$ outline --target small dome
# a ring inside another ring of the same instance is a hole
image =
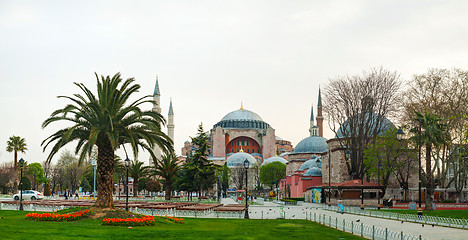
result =
[[[236,120],[250,120],[263,121],[261,117],[257,114],[251,111],[244,109],[240,109],[229,113],[223,117],[221,121]]]
[[[379,135],[382,134],[387,130],[391,128],[395,128],[394,124],[389,120],[385,117],[375,113],[371,113],[371,121],[370,123],[373,127],[373,129],[377,128],[381,131],[377,134]],[[343,138],[346,133],[347,135],[350,131],[350,122],[348,118],[338,130],[335,137],[338,138]],[[366,114],[366,120],[368,119],[369,114]],[[356,129],[358,129],[358,133],[357,134],[359,133],[359,129],[357,126]],[[372,134],[373,131],[368,131]],[[357,119],[359,117],[353,117]],[[378,123],[381,126],[377,126]],[[345,129],[347,130],[342,130]]]
[[[327,152],[327,146],[326,139],[322,137],[318,136],[310,136],[300,141],[294,149],[293,153],[320,153]]]
[[[284,158],[276,156],[272,157],[271,157],[265,160],[262,164],[263,165],[267,165],[265,164],[276,162],[280,162],[284,164],[288,163],[286,162],[288,161],[284,159]]]
[[[243,167],[244,165],[244,161],[247,159],[249,162],[249,167],[251,167],[258,162],[257,161],[252,155],[244,152],[238,152],[234,154],[233,154],[227,158],[227,159],[226,163],[229,168],[236,167]]]
[[[299,169],[297,170],[302,171],[315,167],[321,168],[321,157],[315,156],[314,154],[311,159],[303,163]]]
[[[304,176],[322,176],[322,170],[320,168],[316,167],[313,167],[309,169],[304,173],[303,177]]]

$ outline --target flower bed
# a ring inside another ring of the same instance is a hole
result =
[[[59,214],[51,213],[30,213],[26,215],[27,220],[44,221],[73,221],[81,219],[89,216],[89,215],[93,212],[87,209],[87,210],[82,211],[80,210],[74,213]]]
[[[167,219],[172,222],[176,223],[183,224],[184,222],[182,218],[177,218],[170,216],[163,216],[163,218]]]
[[[124,218],[126,219],[118,218],[104,218],[101,223],[104,225],[121,226],[151,226],[155,224],[155,220],[153,216],[143,216],[139,218]]]

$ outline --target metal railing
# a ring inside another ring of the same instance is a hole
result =
[[[413,222],[417,223],[433,225],[465,229],[467,224],[466,219],[452,218],[448,217],[430,216],[422,215],[424,216],[419,216],[415,214],[404,214],[388,211],[364,210],[362,210],[358,207],[345,206],[343,209],[343,212],[348,213],[367,216],[398,220],[399,221]],[[341,210],[336,206],[329,206],[324,204],[322,208],[324,210],[335,211],[340,212]]]
[[[321,224],[330,227],[347,232],[352,234],[371,239],[388,240],[424,240],[420,235],[416,237],[411,235],[406,234],[402,231],[398,232],[391,231],[386,228],[384,229],[376,228],[373,224],[372,226],[366,225],[362,223],[351,221],[347,221],[344,219],[333,218],[324,214],[309,213],[307,216],[306,214],[307,219]]]

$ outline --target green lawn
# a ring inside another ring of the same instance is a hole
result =
[[[206,219],[184,218],[185,224],[163,223],[158,223],[154,226],[148,227],[133,227],[133,229],[128,229],[128,227],[104,226],[100,225],[100,220],[87,219],[74,222],[45,222],[31,221],[24,219],[27,212],[23,212],[8,210],[0,210],[0,239],[87,239],[91,238],[96,239],[205,239],[325,239],[364,239],[359,237],[305,220],[255,220],[233,219]]]
[[[468,210],[435,210],[433,211],[423,211],[423,215],[432,216],[446,217],[463,219],[462,218],[468,219]],[[416,214],[417,210],[397,209],[382,209],[379,211],[389,211],[398,213],[403,214]]]

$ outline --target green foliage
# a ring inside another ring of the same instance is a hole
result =
[[[227,190],[229,187],[229,182],[231,175],[231,169],[227,166],[226,162],[221,169],[219,171],[220,174],[221,188],[224,193],[227,194]]]
[[[205,189],[211,188],[216,181],[216,175],[217,165],[216,165],[207,160],[208,152],[208,143],[209,137],[207,133],[203,129],[203,124],[199,124],[198,133],[196,137],[192,137],[192,143],[197,147],[192,157],[191,156],[191,161],[186,163],[186,167],[189,171],[193,173],[194,178],[193,180],[198,184],[200,193]]]
[[[161,159],[153,159],[153,164],[154,166],[152,171],[152,175],[154,176],[158,176],[164,179],[164,185],[166,192],[166,200],[170,200],[171,198],[172,186],[176,179],[177,173],[179,170],[179,161],[174,153],[170,153],[172,154],[166,154],[161,157]]]
[[[14,167],[15,171],[17,168],[17,164],[18,160],[17,157],[17,153],[20,152],[24,153],[27,149],[27,146],[24,138],[22,138],[19,136],[11,136],[7,142],[6,152],[14,152]]]
[[[138,184],[138,188],[139,190],[143,190],[146,189],[146,183],[148,182],[148,178],[144,177],[142,178],[140,178]]]
[[[159,192],[161,190],[161,186],[159,182],[155,180],[151,180],[146,183],[146,190],[150,192]]]
[[[93,192],[93,187],[90,183],[87,178],[83,178],[80,185],[82,189],[82,192]]]
[[[364,238],[332,228],[306,220],[290,220],[280,219],[258,220],[230,219],[184,218],[185,224],[174,224],[166,221],[158,223],[154,226],[139,227],[132,229],[128,229],[128,227],[114,227],[105,230],[101,224],[101,219],[83,219],[77,222],[70,223],[64,222],[44,222],[26,221],[24,212],[19,211],[1,210],[0,215],[9,221],[0,221],[0,229],[2,229],[2,234],[10,239],[33,239],[39,236],[48,236],[52,239],[69,239],[73,237],[88,239],[189,239],[193,240],[200,239],[286,239],[314,239],[329,240],[344,239],[351,240]],[[121,216],[111,216],[125,218],[122,212]],[[108,215],[104,217],[112,217]]]
[[[96,76],[97,84],[97,96],[82,83],[75,83],[85,95],[75,94],[71,96],[58,96],[72,101],[64,107],[53,112],[50,117],[43,122],[42,127],[44,128],[55,122],[67,122],[73,125],[59,130],[43,141],[44,151],[48,146],[52,148],[47,158],[48,162],[64,146],[72,142],[77,141],[75,153],[80,153],[79,160],[80,164],[88,156],[92,154],[94,145],[98,147],[97,161],[98,165],[98,189],[99,193],[96,205],[108,207],[112,206],[113,173],[114,153],[122,144],[130,144],[136,160],[141,147],[153,155],[152,149],[157,145],[165,152],[172,152],[172,141],[162,130],[161,124],[165,124],[165,120],[161,114],[150,110],[144,111],[139,107],[147,103],[154,103],[150,95],[138,97],[136,101],[130,102],[133,95],[139,91],[140,85],[134,84],[135,80],[131,78],[124,81],[118,72],[112,77]]]
[[[44,170],[41,164],[39,163],[30,163],[27,167],[26,174],[30,175],[33,179],[33,182],[35,179],[36,183],[37,184],[41,184],[46,182],[46,179],[44,174]]]
[[[260,179],[261,183],[267,185],[271,185],[278,184],[280,180],[284,178],[286,175],[286,165],[280,162],[273,162],[262,166],[260,170]]]
[[[22,181],[19,185],[18,191],[19,190],[31,190],[31,182],[29,178],[25,176],[23,176]]]
[[[51,191],[49,182],[47,182],[45,183],[44,192],[44,196],[51,196]]]

